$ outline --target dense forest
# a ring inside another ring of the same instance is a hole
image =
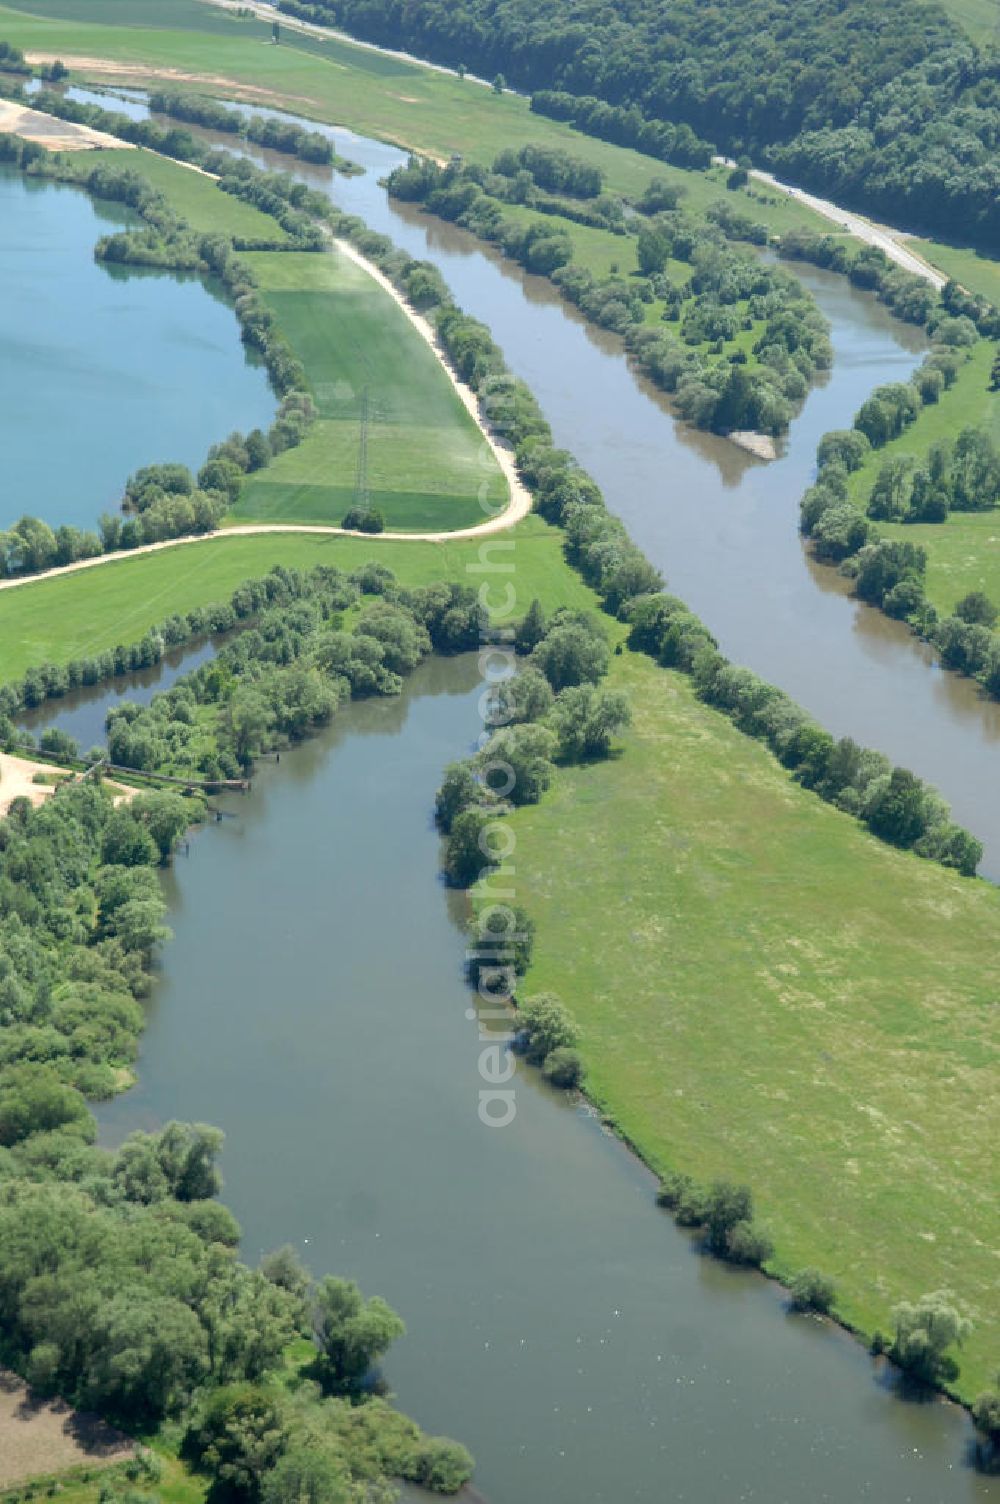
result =
[[[457,0],[281,0],[287,12],[343,27],[360,37],[491,76],[498,72],[520,89],[539,92],[539,107],[552,114],[552,92],[590,98],[575,123],[595,134],[639,146],[644,125],[685,125],[723,150],[777,165],[811,187],[927,230],[966,237],[988,246],[1000,245],[1000,57],[979,51],[938,6],[917,0],[886,0],[874,7],[861,0],[750,0],[738,6],[704,8],[691,0],[666,5],[655,0],[572,0]]]

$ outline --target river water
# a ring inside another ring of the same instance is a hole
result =
[[[784,689],[836,735],[851,735],[921,774],[946,795],[958,821],[973,830],[986,846],[983,874],[1000,881],[1000,801],[996,797],[1000,728],[1000,704],[985,699],[975,683],[938,669],[931,652],[900,624],[850,598],[847,582],[811,561],[797,532],[798,502],[814,473],[816,444],[828,429],[850,426],[854,413],[876,384],[906,378],[926,349],[923,333],[892,318],[873,298],[852,288],[844,279],[800,264],[795,267],[831,323],[835,362],[826,382],[812,390],[775,463],[758,462],[719,437],[697,432],[673,420],[667,399],[629,371],[619,338],[588,326],[544,279],[529,276],[463,231],[390,199],[378,182],[406,155],[389,145],[302,120],[329,135],[339,153],[365,168],[364,176],[348,178],[249,145],[242,149],[262,166],[288,169],[412,253],[438,265],[461,306],[488,324],[514,370],[535,391],[558,443],[573,451],[602,487],[609,506],[624,519],[634,539],[665,574],[669,586],[703,618],[729,656]],[[130,113],[147,114],[141,91],[122,91]],[[204,140],[235,150],[232,137],[194,128]],[[107,96],[73,90],[76,97],[108,104]]]
[[[780,1293],[759,1278],[709,1262],[653,1203],[651,1177],[591,1117],[520,1068],[515,1122],[500,1131],[483,1127],[477,1114],[479,1034],[462,977],[462,903],[438,883],[439,844],[429,814],[443,764],[467,752],[478,729],[476,664],[464,659],[424,664],[397,701],[350,705],[327,733],[257,770],[253,796],[221,801],[231,818],[205,828],[166,878],[174,936],[153,1001],[135,1090],[100,1112],[106,1139],[176,1116],[216,1122],[228,1132],[225,1196],[244,1226],[246,1257],[289,1239],[317,1272],[347,1272],[394,1303],[410,1327],[386,1366],[400,1403],[430,1430],[458,1435],[477,1455],[476,1487],[494,1504],[802,1503],[851,1504],[865,1499],[960,1504],[995,1498],[995,1489],[966,1465],[970,1431],[962,1414],[943,1404],[908,1405],[857,1344],[829,1325],[785,1316]],[[834,323],[838,362],[828,386],[812,395],[784,460],[766,471],[720,443],[675,427],[662,401],[636,386],[612,340],[594,336],[555,304],[547,288],[498,266],[463,236],[388,206],[371,178],[331,182],[335,196],[442,266],[463,305],[491,322],[514,368],[531,380],[561,440],[576,449],[649,552],[669,560],[670,577],[735,654],[814,706],[827,722],[893,752],[907,682],[920,705],[907,761],[933,776],[917,754],[951,745],[969,781],[990,747],[986,718],[971,699],[964,709],[910,645],[812,578],[794,536],[795,506],[817,433],[848,421],[863,392],[917,358],[878,308],[834,284],[816,283]],[[336,134],[340,151],[380,172],[399,154]],[[817,616],[829,622],[822,652],[810,659]],[[838,699],[846,656],[856,675]],[[985,809],[992,784],[975,784]]]
[[[241,347],[235,315],[215,287],[199,278],[99,265],[92,257],[97,238],[136,221],[120,205],[96,202],[78,189],[34,180],[0,164],[0,428],[4,458],[0,487],[0,530],[26,512],[43,517],[54,527],[65,522],[90,529],[102,510],[116,511],[128,474],[153,461],[179,460],[197,470],[211,445],[233,429],[270,425],[276,405],[264,368]]]
[[[972,1504],[992,1498],[989,1482],[965,1466],[971,1431],[961,1412],[941,1403],[907,1404],[854,1341],[828,1324],[786,1315],[782,1294],[759,1277],[707,1261],[654,1203],[652,1178],[593,1118],[522,1065],[515,1078],[517,1117],[504,1129],[486,1129],[478,1117],[480,1037],[462,975],[464,902],[438,883],[439,842],[428,814],[443,765],[468,751],[478,728],[479,673],[472,657],[423,664],[398,700],[361,702],[345,708],[333,729],[256,770],[252,796],[214,800],[228,817],[202,829],[165,878],[174,934],[150,1008],[136,1088],[98,1112],[105,1141],[176,1118],[214,1121],[227,1131],[225,1198],[243,1223],[246,1258],[290,1240],[316,1272],[347,1272],[402,1311],[410,1331],[391,1353],[386,1374],[402,1405],[432,1431],[459,1435],[477,1455],[476,1487],[494,1504],[603,1504],[753,1500],[768,1504],[907,1500],[917,1504]],[[126,682],[85,698],[90,724],[136,685]],[[81,712],[81,696],[70,696],[44,718],[69,730]],[[200,646],[168,674],[202,660]]]

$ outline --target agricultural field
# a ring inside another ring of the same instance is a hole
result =
[[[654,1168],[750,1182],[777,1245],[776,1273],[815,1265],[836,1279],[843,1317],[867,1333],[888,1325],[893,1302],[945,1284],[957,1291],[976,1327],[962,1356],[961,1391],[974,1394],[991,1375],[996,1353],[995,1256],[1000,1217],[982,1177],[982,1152],[999,1129],[991,1084],[998,1054],[993,1015],[999,980],[1000,895],[989,883],[966,880],[879,843],[859,825],[793,784],[767,752],[697,701],[687,680],[635,654],[613,658],[609,684],[630,696],[635,721],[616,759],[563,770],[541,804],[516,810],[518,897],[538,924],[534,960],[524,992],[554,991],[570,1006],[581,1028],[588,1092]]]
[[[941,524],[904,524],[879,521],[880,533],[923,545],[928,553],[926,594],[939,611],[949,613],[957,601],[970,591],[981,590],[1000,604],[1000,516],[996,511],[976,512],[952,511]],[[953,387],[943,393],[938,403],[922,407],[915,422],[887,446],[872,451],[858,471],[850,478],[850,498],[863,508],[882,463],[891,456],[906,455],[922,460],[935,443],[954,439],[964,427],[984,428],[1000,443],[1000,394],[989,390],[990,371],[997,347],[984,339],[974,346]]]
[[[302,443],[247,480],[234,514],[240,520],[338,524],[358,494],[362,433],[366,442],[365,483],[389,530],[448,530],[480,523],[506,503],[509,489],[477,426],[431,348],[392,298],[364,271],[336,249],[329,254],[273,253],[246,255],[265,298],[303,364],[319,410],[319,418]]]

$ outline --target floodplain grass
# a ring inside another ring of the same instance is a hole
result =
[[[199,234],[215,233],[248,239],[286,241],[288,237],[274,218],[222,190],[210,176],[143,148],[125,152],[111,148],[89,152],[79,160],[85,168],[104,163],[116,168],[128,168],[142,175],[153,188],[165,194],[173,207]]]
[[[113,1479],[118,1482],[117,1492],[120,1498],[133,1487],[122,1477],[120,1466],[92,1463],[66,1472],[32,1474],[30,1481],[36,1498],[50,1493],[49,1484],[58,1485],[50,1491],[58,1496],[60,1504],[99,1504],[102,1492]],[[198,1476],[176,1457],[158,1447],[155,1452],[163,1468],[162,1476],[155,1485],[155,1495],[161,1504],[203,1504],[208,1492],[208,1479]],[[0,1504],[9,1499],[23,1500],[26,1486],[22,1484],[6,1490],[0,1486]]]
[[[374,540],[346,536],[273,532],[184,543],[142,556],[123,556],[111,562],[54,579],[33,581],[0,591],[0,684],[18,678],[30,667],[44,662],[64,663],[134,641],[170,615],[226,599],[243,580],[262,576],[277,563],[302,569],[325,564],[349,571],[369,561],[384,564],[407,586],[423,586],[439,580],[490,586],[489,600],[501,606],[505,581],[513,578],[522,610],[538,595],[550,610],[562,605],[597,610],[596,598],[563,561],[561,534],[535,515],[502,534],[447,542]],[[484,562],[480,549],[489,549],[485,561],[501,568],[515,560],[516,573],[470,572],[470,567]]]
[[[154,70],[169,68],[205,75],[216,82],[193,82],[192,89],[218,94],[220,79],[305,116],[353,129],[445,160],[455,152],[488,164],[502,148],[537,143],[560,148],[603,168],[608,190],[635,199],[655,175],[682,187],[687,208],[698,215],[721,196],[778,234],[795,227],[831,234],[831,222],[779,190],[752,185],[727,192],[728,169],[717,165],[705,171],[678,169],[630,149],[599,141],[564,124],[531,113],[527,98],[507,92],[501,97],[469,80],[337,39],[305,37],[285,27],[281,46],[271,46],[269,23],[228,14],[202,0],[164,0],[153,13],[145,0],[24,0],[20,7],[0,5],[0,36],[28,50],[54,51]],[[911,242],[928,260],[959,280],[999,302],[1000,263],[932,239]],[[994,0],[947,0],[957,18],[982,37],[993,15],[994,41],[998,30]],[[84,65],[84,76],[98,71]]]
[[[489,165],[501,149],[535,143],[561,148],[602,168],[608,190],[630,198],[638,197],[655,175],[683,188],[686,205],[696,214],[723,195],[778,233],[793,226],[817,231],[828,222],[778,191],[725,193],[726,170],[718,167],[705,172],[677,168],[632,150],[597,140],[566,125],[531,113],[527,98],[509,92],[499,96],[468,79],[378,53],[335,38],[307,38],[285,27],[280,47],[271,45],[269,23],[221,18],[218,9],[199,0],[166,0],[155,8],[159,27],[150,26],[147,0],[43,0],[27,0],[25,7],[0,6],[0,37],[28,50],[52,51],[149,69],[172,68],[218,80],[225,79],[300,114],[339,125],[447,160],[454,152]],[[220,85],[195,81],[190,87],[218,94]],[[80,72],[90,76],[100,71],[86,64]]]
[[[928,563],[925,585],[927,596],[940,612],[950,613],[957,601],[972,590],[982,590],[1000,607],[1000,509],[984,512],[951,511],[944,522],[935,524],[910,524],[879,521],[876,525],[881,535],[920,544],[927,549]],[[908,455],[921,462],[935,443],[954,440],[963,428],[984,428],[1000,445],[1000,393],[989,391],[991,366],[997,352],[996,344],[982,339],[972,349],[953,386],[942,394],[938,402],[922,407],[916,419],[897,439],[871,452],[849,481],[849,498],[863,510],[881,466],[890,457]]]
[[[509,487],[470,412],[465,408],[440,360],[392,297],[344,254],[335,248],[328,253],[258,253],[245,255],[265,299],[303,365],[320,415],[301,445],[278,456],[272,464],[247,479],[233,513],[236,519],[339,524],[355,497],[363,423],[366,429],[366,475],[370,498],[391,530],[446,530],[479,524],[509,501]]]
[[[989,1145],[997,1138],[995,1002],[1000,984],[1000,893],[985,881],[966,879],[879,842],[856,822],[794,784],[766,750],[696,699],[689,680],[633,653],[612,658],[608,686],[628,693],[635,721],[612,760],[561,770],[540,805],[515,810],[517,897],[538,924],[534,960],[522,992],[556,991],[579,1021],[588,1092],[653,1168],[749,1182],[775,1239],[780,1276],[812,1264],[836,1279],[840,1315],[859,1330],[889,1329],[892,1304],[947,1285],[976,1324],[962,1359],[960,1390],[967,1399],[995,1372],[1000,1331],[995,1293],[1000,1207]]]
[[[907,243],[919,254],[936,265],[945,273],[969,291],[986,297],[993,303],[1000,306],[1000,262],[974,249],[921,239],[910,238]]]

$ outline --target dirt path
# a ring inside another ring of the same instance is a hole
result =
[[[414,311],[386,276],[347,242],[335,240],[336,248],[377,282],[392,297],[435,354],[458,395],[476,423],[509,487],[509,498],[504,510],[478,524],[458,529],[429,532],[386,531],[378,534],[367,534],[332,525],[246,523],[220,528],[204,533],[143,545],[134,549],[106,554],[21,577],[0,580],[0,592],[157,552],[214,539],[272,534],[289,534],[360,537],[377,544],[381,541],[404,541],[440,543],[488,535],[508,529],[527,516],[532,508],[532,497],[517,472],[512,450],[493,435],[482,418],[475,394],[458,377],[446,359],[430,322]]]

